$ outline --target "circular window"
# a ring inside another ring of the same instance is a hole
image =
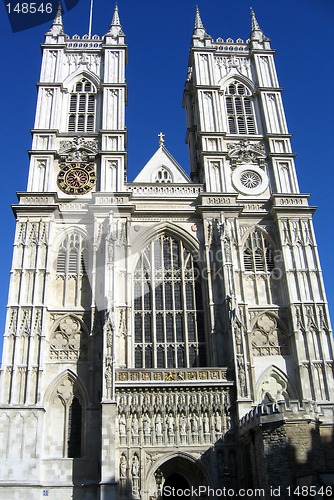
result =
[[[247,170],[242,173],[240,177],[240,181],[243,186],[251,189],[257,187],[261,182],[261,178],[256,172],[249,170]]]
[[[232,174],[232,181],[233,185],[237,190],[243,194],[250,195],[258,195],[264,192],[268,185],[268,178],[265,172],[255,165],[251,165],[247,164],[236,168]]]

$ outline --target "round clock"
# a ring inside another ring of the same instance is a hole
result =
[[[96,182],[96,176],[95,169],[93,164],[79,163],[70,163],[70,164],[61,165],[61,169],[58,175],[57,180],[58,187],[67,194],[77,194],[81,195],[89,192],[94,186]]]

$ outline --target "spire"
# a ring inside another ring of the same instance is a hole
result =
[[[262,31],[257,21],[254,11],[251,6],[250,10],[251,12],[251,13],[252,32],[255,31]]]
[[[61,1],[60,3],[59,1],[56,15],[48,33],[54,35],[64,34],[63,26],[62,17],[62,8]]]
[[[204,37],[206,34],[206,32],[200,16],[200,14],[198,6],[196,5],[195,23],[194,27],[193,36],[195,36]]]
[[[122,28],[120,22],[118,10],[118,6],[116,3],[113,16],[111,24],[109,28],[108,34],[110,34],[115,37],[116,37],[123,34]]]

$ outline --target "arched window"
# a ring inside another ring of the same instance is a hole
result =
[[[162,167],[156,172],[155,177],[155,182],[160,183],[172,183],[172,176],[171,174],[166,168]]]
[[[274,268],[274,261],[272,249],[269,243],[264,236],[262,232],[255,228],[249,235],[245,243],[244,248],[243,258],[244,262],[244,270],[250,272],[271,272]]]
[[[84,78],[78,82],[70,95],[68,131],[73,133],[80,132],[94,132],[95,128],[96,100],[96,88],[86,79]]]
[[[134,310],[135,348],[134,359],[136,368],[177,368],[201,366],[205,366],[206,362],[204,319],[200,273],[191,253],[180,241],[166,235],[161,235],[150,244],[141,254],[134,273]]]
[[[248,88],[238,81],[234,81],[225,89],[225,98],[228,123],[228,133],[235,134],[247,135],[256,134],[256,130],[255,123],[253,105],[251,98],[251,94]]]

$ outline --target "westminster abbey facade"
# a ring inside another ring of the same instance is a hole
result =
[[[308,197],[300,193],[270,41],[251,12],[250,40],[214,39],[207,34],[197,8],[184,95],[190,163],[188,174],[168,151],[161,133],[157,151],[133,181],[127,180],[126,129],[125,120],[127,47],[116,6],[110,28],[104,36],[66,36],[60,10],[45,37],[30,160],[28,184],[14,208],[17,224],[15,236],[1,376],[0,423],[0,497],[5,499],[50,497],[59,500],[135,499],[150,500],[163,496],[163,487],[228,489],[237,493],[240,488],[261,488],[270,499],[270,488],[329,484],[334,472],[333,444],[333,345],[327,306]]]

